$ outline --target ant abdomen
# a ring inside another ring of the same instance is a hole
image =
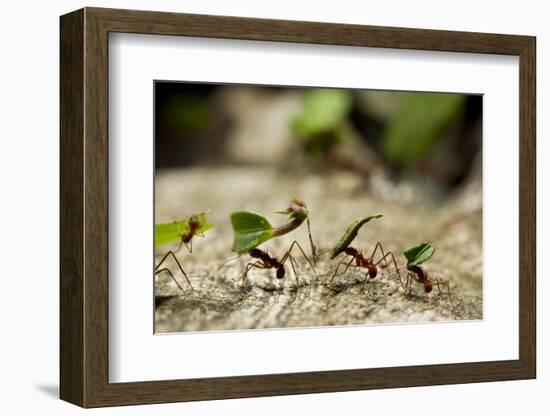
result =
[[[374,279],[377,275],[377,267],[373,265],[368,267],[368,274],[369,278]]]

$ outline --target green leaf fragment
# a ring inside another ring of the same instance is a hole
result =
[[[435,251],[434,245],[426,242],[414,247],[409,249],[403,253],[407,260],[407,266],[414,266],[419,265],[430,259],[433,255]]]
[[[256,213],[245,211],[239,211],[231,213],[231,221],[234,233],[234,239],[232,251],[241,254],[246,253],[264,242],[269,240],[273,235],[273,227],[266,218]]]
[[[376,215],[360,218],[351,223],[348,227],[345,232],[340,239],[333,248],[331,252],[331,259],[333,259],[347,248],[356,237],[360,229],[363,225],[371,220],[383,217],[383,214],[376,214]]]
[[[180,241],[182,236],[188,234],[190,229],[189,222],[191,217],[186,217],[185,219],[168,223],[155,224],[155,247],[158,247]],[[199,225],[198,229],[196,230],[196,234],[201,234],[214,227],[213,225],[208,223],[206,213],[202,212],[194,215],[198,221]]]

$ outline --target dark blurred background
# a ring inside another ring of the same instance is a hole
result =
[[[320,171],[345,170],[365,178],[366,183],[379,173],[396,184],[405,179],[419,180],[449,191],[461,184],[474,168],[480,166],[482,142],[482,95],[329,89],[319,88],[225,85],[172,82],[155,82],[155,161],[157,170],[185,167],[198,164],[259,164],[274,165],[288,172],[306,169]]]

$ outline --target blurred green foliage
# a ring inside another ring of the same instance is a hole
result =
[[[341,137],[341,128],[350,111],[352,103],[352,98],[350,92],[337,89],[308,89],[304,95],[302,113],[291,121],[291,127],[294,133],[306,141],[307,149],[314,153],[325,153],[340,141]]]
[[[384,155],[391,163],[404,168],[409,168],[423,158],[427,156],[439,141],[445,128],[460,115],[464,107],[466,96],[459,94],[421,93],[405,93],[397,112],[390,120],[384,132],[382,144],[382,151]]]
[[[208,107],[205,99],[196,95],[178,94],[169,98],[161,110],[161,115],[164,121],[175,133],[183,135],[199,133],[206,125],[208,121]]]

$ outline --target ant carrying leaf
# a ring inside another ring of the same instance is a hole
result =
[[[331,259],[333,259],[342,253],[346,254],[338,264],[330,280],[331,283],[337,274],[340,267],[349,257],[351,259],[345,264],[344,274],[354,261],[356,267],[367,269],[367,277],[372,279],[376,277],[378,273],[378,265],[383,261],[387,266],[387,257],[391,257],[396,271],[399,276],[399,270],[393,253],[389,251],[385,253],[380,242],[377,242],[371,256],[367,258],[363,256],[362,251],[350,246],[350,245],[356,237],[361,227],[365,224],[373,219],[377,219],[383,217],[382,213],[362,218],[356,220],[350,224],[343,235],[331,251]],[[382,256],[378,261],[373,260],[378,249]]]
[[[175,254],[185,245],[189,252],[192,253],[192,240],[195,235],[201,235],[208,230],[215,227],[207,222],[206,213],[202,212],[190,216],[182,220],[169,223],[159,224],[155,224],[155,247],[158,247],[179,241],[180,243],[178,247],[175,251],[169,250],[163,257],[159,263],[155,266],[154,271],[155,275],[165,272],[169,274],[179,288],[183,291],[183,289],[174,276],[170,269],[166,268],[160,268],[168,257],[172,257],[193,291],[193,288],[187,275],[183,269]]]
[[[265,269],[276,269],[276,277],[280,279],[284,278],[286,273],[284,263],[289,259],[298,285],[298,278],[295,267],[296,261],[291,253],[294,247],[298,248],[312,270],[316,273],[314,266],[298,242],[294,241],[286,252],[279,260],[275,257],[271,257],[266,251],[256,248],[261,244],[273,238],[289,233],[299,227],[304,221],[308,220],[308,211],[305,203],[297,198],[293,198],[286,210],[275,212],[288,216],[289,221],[278,227],[273,227],[266,218],[256,213],[245,211],[239,211],[231,213],[231,221],[234,232],[234,240],[232,250],[239,255],[248,254],[255,260],[247,264],[240,278],[243,283],[248,273],[252,268]],[[309,228],[309,221],[307,221],[312,253],[315,258],[315,249],[313,245]]]
[[[195,235],[202,234],[215,226],[207,222],[206,213],[202,212],[178,221],[174,221],[169,223],[159,224],[155,224],[155,247],[160,247],[160,246],[180,241],[180,245],[176,251],[177,252],[181,249],[181,245],[185,244],[190,253],[192,252],[192,239]]]
[[[404,289],[406,294],[410,294],[412,280],[422,284],[426,293],[430,293],[433,289],[433,285],[436,285],[440,294],[441,294],[441,285],[446,286],[449,297],[450,295],[450,290],[448,282],[443,282],[437,279],[432,280],[428,278],[428,274],[420,265],[431,258],[435,251],[434,245],[426,242],[412,248],[403,253],[407,260],[407,280]]]

